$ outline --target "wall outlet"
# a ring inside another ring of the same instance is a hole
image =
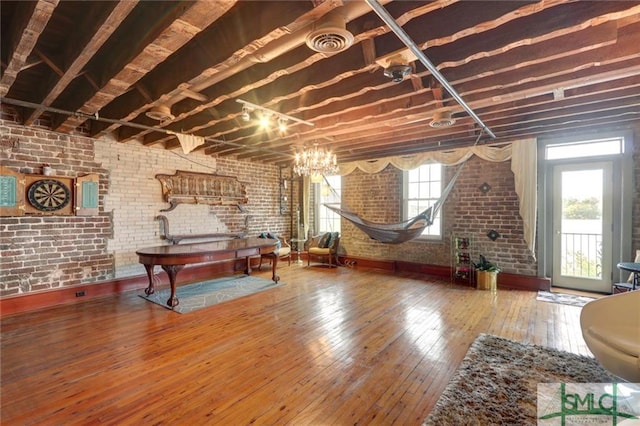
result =
[[[79,291],[75,293],[76,298],[77,297],[81,297],[86,295],[86,292],[84,291]]]

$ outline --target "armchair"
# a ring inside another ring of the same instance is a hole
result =
[[[279,259],[288,259],[289,267],[291,264],[291,247],[286,238],[269,233],[267,234],[264,233],[259,236],[259,238],[268,238],[275,239],[279,240],[279,247],[272,253],[260,255],[260,262],[257,270],[261,270],[262,262],[265,257],[269,259],[270,265],[274,256],[278,256]]]
[[[584,340],[597,361],[607,370],[629,382],[640,382],[640,312],[638,308],[640,304],[640,290],[636,290],[601,298],[586,304],[582,309],[580,317],[580,323]]]
[[[340,241],[340,234],[337,232],[328,232],[317,235],[310,238],[307,250],[308,267],[310,264],[312,256],[319,257],[328,257],[328,262],[330,267],[337,266],[337,254]]]

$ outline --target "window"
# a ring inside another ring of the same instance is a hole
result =
[[[424,164],[415,169],[405,172],[403,186],[403,216],[405,220],[414,217],[431,206],[441,197],[442,187],[442,164]],[[422,236],[429,238],[437,238],[441,237],[441,219],[439,211],[432,225],[428,227],[423,231]]]
[[[624,151],[624,138],[616,138],[614,139],[588,141],[584,141],[565,143],[551,144],[546,146],[545,156],[547,160],[570,159],[585,157],[593,157],[597,156],[622,154]]]
[[[341,176],[335,175],[333,176],[327,176],[317,185],[318,195],[316,198],[318,200],[317,211],[317,215],[318,221],[317,225],[318,233],[323,232],[340,232],[340,216],[334,212],[325,207],[324,204],[328,204],[339,208],[341,203]]]

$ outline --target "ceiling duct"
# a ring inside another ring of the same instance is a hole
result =
[[[430,127],[436,128],[447,127],[451,126],[455,123],[455,119],[452,116],[452,112],[449,110],[444,110],[440,111],[437,111],[434,113],[432,121],[429,123]]]
[[[146,116],[154,120],[162,122],[169,120],[173,120],[175,118],[171,111],[170,106],[161,104],[153,107],[146,112]]]
[[[313,28],[306,37],[305,41],[308,47],[313,50],[320,53],[338,53],[347,49],[353,44],[354,36],[346,28],[346,23],[344,18],[339,14],[335,12],[330,12],[313,25]]]

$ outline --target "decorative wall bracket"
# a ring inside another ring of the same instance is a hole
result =
[[[242,211],[241,204],[248,204],[248,199],[245,185],[239,181],[236,177],[213,174],[182,171],[178,170],[174,175],[160,174],[156,175],[162,186],[163,197],[166,202],[170,203],[170,207],[159,211],[165,212],[173,210],[180,203],[194,204],[221,205],[235,205]]]

